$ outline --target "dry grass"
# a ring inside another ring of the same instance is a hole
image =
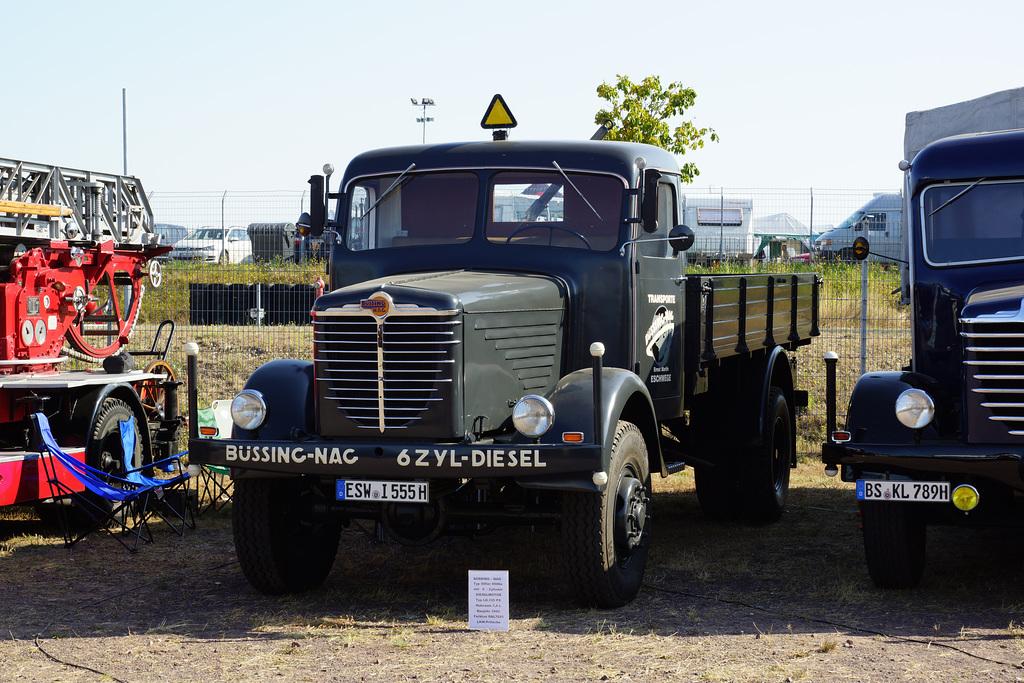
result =
[[[561,575],[559,538],[555,528],[505,529],[477,539],[455,538],[421,549],[379,543],[353,528],[344,533],[337,564],[324,586],[305,595],[276,597],[254,594],[235,564],[228,513],[208,514],[185,540],[158,528],[156,543],[133,556],[124,554],[112,539],[95,536],[69,551],[28,512],[0,521],[0,542],[8,548],[0,557],[8,592],[0,659],[13,679],[12,661],[32,671],[31,679],[95,680],[97,675],[58,665],[34,648],[33,635],[56,658],[82,664],[122,680],[155,681],[172,674],[178,681],[365,678],[431,681],[544,680],[796,680],[851,679],[979,680],[1013,677],[1022,654],[1021,558],[1001,534],[938,529],[931,533],[929,569],[921,588],[903,593],[874,590],[864,570],[853,497],[847,485],[824,476],[819,465],[804,464],[795,471],[790,505],[779,524],[759,528],[704,521],[695,500],[689,471],[655,483],[656,540],[645,586],[637,600],[621,610],[589,610],[573,604]],[[466,572],[470,569],[509,569],[512,623],[509,632],[468,631]]]

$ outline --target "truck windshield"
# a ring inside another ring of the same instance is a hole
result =
[[[622,182],[613,177],[573,173],[562,175],[555,171],[511,172],[496,173],[492,180],[485,235],[489,242],[507,244],[549,246],[606,251],[616,246],[621,215]]]
[[[925,259],[932,265],[953,265],[977,262],[1005,261],[1024,258],[1024,181],[981,182],[966,192],[972,183],[943,184],[927,188],[922,195],[923,242]]]
[[[453,245],[469,242],[475,235],[481,184],[488,186],[484,235],[491,244],[528,245],[609,251],[618,244],[624,182],[616,177],[576,173],[562,173],[554,168],[550,171],[426,172],[413,171],[358,179],[349,188],[348,219],[344,237],[346,246],[354,251],[428,245]]]
[[[474,233],[479,181],[474,173],[456,172],[452,173],[408,173],[402,176],[397,174],[361,179],[350,188],[349,217],[345,233],[345,245],[355,251],[407,246],[456,244],[468,241]]]

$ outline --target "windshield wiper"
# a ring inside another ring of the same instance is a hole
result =
[[[587,199],[571,180],[569,177],[559,165],[556,161],[552,161],[554,166],[573,189],[581,198],[596,216],[600,222],[604,220]]]
[[[929,213],[928,216],[929,218],[942,209],[956,201],[987,178],[981,178],[976,181],[954,196]]]
[[[358,219],[359,220],[363,219],[385,198],[398,186],[409,172],[415,168],[415,163],[411,163],[395,180],[366,210]]]

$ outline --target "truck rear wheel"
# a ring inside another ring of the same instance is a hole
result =
[[[634,424],[620,421],[617,426],[612,448],[609,470],[609,482],[603,492],[571,492],[563,495],[562,526],[564,560],[567,576],[581,602],[588,605],[604,608],[620,607],[634,599],[642,584],[650,546],[651,521],[650,516],[651,482],[646,444],[639,430]]]
[[[771,387],[764,417],[767,428],[763,444],[750,452],[747,462],[740,468],[739,489],[739,499],[745,506],[747,521],[756,524],[765,524],[775,522],[781,517],[788,494],[791,464],[794,450],[793,424],[789,407],[781,388]]]
[[[911,504],[899,502],[865,501],[862,505],[862,519],[866,561],[871,578],[878,587],[887,589],[900,588],[911,588],[917,585],[923,575],[925,560],[926,527]]]
[[[269,594],[295,593],[317,587],[325,580],[334,563],[340,539],[340,526],[331,519],[316,519],[313,514],[313,505],[323,497],[316,484],[303,478],[286,479],[239,479],[234,482],[232,513],[234,543],[241,568],[252,586],[262,592]]]

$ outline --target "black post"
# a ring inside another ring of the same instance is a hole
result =
[[[602,382],[603,356],[605,352],[605,348],[603,344],[599,342],[594,342],[590,347],[590,352],[593,358],[593,368],[594,378],[593,382],[594,400],[594,441],[595,445],[602,445],[603,441],[603,431],[602,408],[603,403],[602,394]]]
[[[826,365],[826,438],[829,443],[833,442],[833,437],[836,427],[836,369],[839,356],[834,351],[830,351],[825,354],[824,358]]]
[[[197,378],[198,374],[197,365],[198,347],[194,342],[190,342],[185,348],[187,360],[187,366],[186,370],[188,386],[188,412],[189,438],[192,439],[198,438],[199,434],[198,405],[198,395]]]

